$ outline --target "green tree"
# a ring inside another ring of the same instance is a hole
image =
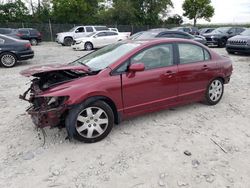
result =
[[[183,23],[183,19],[180,15],[176,14],[175,15],[168,17],[168,19],[163,22],[166,24],[181,25]]]
[[[182,6],[183,10],[184,10],[184,14],[182,14],[190,19],[193,19],[194,23],[194,27],[195,25],[196,27],[197,19],[202,19],[202,18],[208,21],[210,21],[210,18],[213,17],[214,13],[214,9],[212,5],[211,4],[211,0],[185,0]]]
[[[95,17],[94,15],[97,13],[99,0],[52,0],[52,5],[53,3],[52,9],[53,21],[57,22],[66,23],[64,22],[73,23],[82,23],[87,24],[96,22]]]
[[[0,22],[4,23],[5,22],[22,22],[27,18],[29,14],[28,9],[24,3],[20,0],[16,0],[15,2],[11,2],[3,4],[0,4]]]

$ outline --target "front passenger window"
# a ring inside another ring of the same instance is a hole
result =
[[[143,51],[131,58],[131,64],[138,63],[144,63],[145,67],[146,70],[163,67],[169,66],[173,65],[173,48],[171,44],[165,44],[163,45],[158,45],[150,48]]]

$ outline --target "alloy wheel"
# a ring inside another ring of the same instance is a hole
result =
[[[89,107],[80,112],[77,118],[76,129],[79,135],[80,134],[82,137],[87,138],[94,138],[98,137],[103,134],[106,130],[108,126],[109,121],[108,116],[104,110],[100,108],[96,107]]]
[[[15,57],[13,55],[9,54],[4,54],[1,58],[1,63],[6,67],[10,67],[14,66],[14,65],[16,61]]]
[[[216,79],[217,80],[214,80],[211,84],[209,88],[209,96],[210,100],[214,102],[218,101],[221,97],[223,92],[223,86],[221,81]]]

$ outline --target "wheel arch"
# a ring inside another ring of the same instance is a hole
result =
[[[88,105],[95,102],[100,100],[103,101],[108,104],[111,108],[113,112],[115,121],[115,124],[119,124],[121,121],[121,117],[119,113],[118,112],[115,102],[113,100],[106,96],[101,96],[101,95],[99,96],[92,96],[84,100],[83,103],[86,105]]]

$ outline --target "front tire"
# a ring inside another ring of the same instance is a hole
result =
[[[219,41],[218,46],[218,47],[222,48],[226,46],[227,40],[224,38],[223,38]]]
[[[64,40],[63,44],[66,46],[71,46],[73,43],[73,39],[70,37],[66,37]]]
[[[5,52],[1,54],[0,57],[0,61],[1,65],[7,68],[10,68],[15,66],[17,62],[17,57],[13,54],[9,52]]]
[[[208,86],[207,89],[205,99],[206,99],[206,103],[209,105],[216,105],[221,99],[223,95],[224,91],[224,84],[222,80],[218,78],[217,78],[213,80],[212,80]]]
[[[85,45],[85,50],[89,51],[92,50],[93,50],[93,44],[89,42],[86,42]]]
[[[113,127],[114,123],[114,115],[112,110],[110,106],[106,103],[102,101],[96,101],[96,102],[86,105],[84,103],[77,106],[70,110],[70,111],[66,119],[66,126],[68,126],[71,128],[69,129],[73,131],[73,137],[78,140],[87,143],[92,143],[97,142],[103,139],[109,134]]]

